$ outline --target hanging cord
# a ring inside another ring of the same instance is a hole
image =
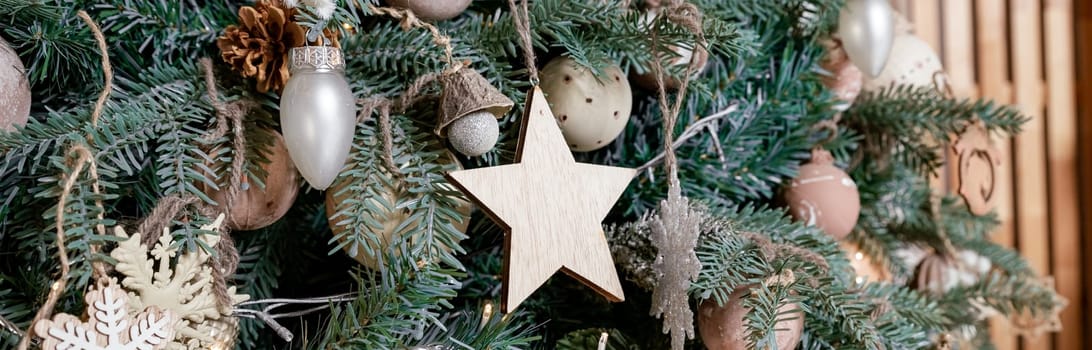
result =
[[[106,230],[103,224],[105,211],[102,199],[97,168],[92,152],[85,144],[74,144],[68,150],[65,156],[76,155],[75,161],[70,165],[71,173],[62,175],[64,183],[56,211],[56,243],[61,271],[56,281],[52,284],[44,305],[39,309],[19,343],[17,349],[26,350],[35,334],[33,328],[34,324],[51,316],[57,302],[65,289],[70,270],[66,246],[66,236],[64,226],[64,214],[67,202],[84,167],[88,166],[93,194],[95,194],[95,205],[98,210],[96,230],[99,236],[106,236]],[[82,10],[77,14],[93,34],[99,48],[104,77],[104,85],[92,111],[90,125],[96,129],[112,87],[113,74],[104,34],[87,12]],[[102,262],[92,260],[92,274],[97,283],[103,284],[108,277]],[[98,246],[90,243],[89,250],[92,256],[98,253]],[[87,144],[93,144],[93,135],[87,135]]]
[[[673,102],[669,105],[665,85],[666,73],[659,58],[659,43],[658,26],[653,25],[651,32],[653,58],[651,67],[658,86],[658,98],[664,121],[664,165],[669,181],[669,191],[679,191],[678,166],[674,148],[674,128],[684,100],[689,83],[699,64],[696,55],[692,55],[689,61],[684,75],[681,79],[678,91]],[[680,0],[666,1],[658,14],[667,20],[688,30],[698,37],[695,46],[705,46],[705,40],[702,25],[702,15],[700,11],[695,5]]]
[[[538,71],[535,62],[536,60],[533,45],[532,33],[530,27],[530,15],[529,11],[528,0],[522,0],[518,7],[514,0],[508,0],[510,10],[511,10],[513,21],[520,39],[520,46],[523,52],[523,56],[528,73],[530,82],[536,87],[539,83]]]
[[[27,349],[31,340],[34,336],[34,325],[40,321],[50,317],[55,306],[66,286],[70,271],[66,245],[66,236],[64,227],[65,207],[76,182],[80,176],[84,166],[91,162],[92,155],[86,146],[77,144],[68,149],[68,154],[77,156],[71,164],[72,173],[63,175],[64,183],[56,209],[55,228],[56,236],[55,240],[61,272],[58,278],[51,286],[45,303],[37,312],[24,336],[18,345],[18,349],[23,350]]]
[[[389,7],[379,7],[369,4],[368,8],[372,13],[389,16],[399,20],[401,28],[405,31],[415,28],[427,29],[432,38],[432,42],[442,49],[444,53],[442,61],[447,66],[441,73],[428,73],[420,76],[412,82],[398,98],[393,100],[382,96],[374,96],[357,101],[361,108],[357,118],[358,123],[366,120],[375,112],[379,113],[377,123],[380,129],[383,165],[393,176],[401,176],[401,173],[393,158],[393,135],[390,114],[392,109],[399,113],[403,113],[411,106],[423,98],[421,94],[429,85],[437,81],[440,77],[453,74],[465,67],[466,63],[457,63],[453,57],[453,47],[451,38],[443,34],[436,26],[421,20],[411,10]]]
[[[212,60],[202,57],[201,62],[205,75],[207,94],[211,104],[216,112],[217,119],[216,129],[205,137],[205,141],[213,141],[226,135],[230,126],[232,137],[232,160],[229,176],[230,185],[227,191],[226,202],[224,207],[229,208],[233,207],[236,199],[243,188],[243,184],[248,182],[245,172],[245,166],[247,158],[246,136],[243,123],[246,115],[254,104],[243,100],[238,100],[225,104],[219,97],[220,95],[216,86]]]

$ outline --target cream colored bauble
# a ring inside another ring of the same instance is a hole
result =
[[[705,69],[708,59],[708,53],[706,49],[695,43],[693,49],[678,45],[671,45],[670,47],[674,54],[673,57],[665,68],[670,67],[685,72],[686,67],[693,58],[697,67],[693,73],[694,76],[699,75]],[[632,72],[632,78],[635,83],[642,88],[653,91],[658,91],[657,77],[649,67],[649,71],[639,74]],[[664,86],[666,90],[675,90],[679,88],[681,84],[681,79],[677,76],[667,75],[664,80]],[[646,26],[651,26],[659,11],[657,8],[649,8],[642,16],[641,23]]]
[[[948,88],[947,77],[939,57],[929,44],[911,33],[899,33],[895,38],[891,54],[885,67],[879,75],[873,78],[865,76],[863,91],[870,92],[876,92],[894,85],[908,85],[918,87],[933,87],[943,92]]]
[[[551,61],[542,69],[540,87],[545,93],[554,115],[571,150],[583,152],[599,149],[609,144],[621,134],[629,120],[632,104],[632,91],[620,68],[612,64],[603,70],[604,75],[598,77],[590,70],[578,64],[568,57],[558,57]]]
[[[736,289],[729,297],[725,306],[718,306],[715,300],[711,299],[704,301],[700,306],[698,312],[698,329],[703,343],[709,350],[749,350],[746,340],[749,332],[746,326],[745,315],[752,310],[744,306],[742,298],[749,293],[749,288],[743,287]],[[779,320],[775,326],[777,349],[795,349],[801,340],[804,324],[804,316],[799,306],[793,302],[782,306],[777,310]],[[790,317],[794,319],[784,319]]]
[[[31,103],[31,97],[30,85],[26,76],[24,66],[15,51],[9,46],[7,42],[0,38],[0,130],[14,131],[15,126],[23,126],[28,122]]]
[[[343,217],[333,218],[337,212],[341,210],[348,199],[347,194],[341,190],[350,183],[348,178],[339,178],[326,193],[325,208],[330,227],[340,244],[344,244],[349,227],[337,224],[347,219]],[[382,231],[371,232],[380,242],[378,246],[374,244],[369,244],[371,249],[381,254],[394,239],[394,235],[404,221],[409,218],[412,213],[407,210],[398,210],[391,212],[384,212],[380,211],[375,219]],[[368,253],[363,244],[358,243],[355,248],[349,244],[344,245],[343,250],[350,255],[355,249],[355,255],[351,256],[363,265],[378,270],[378,259]],[[401,196],[407,195],[404,185],[395,180],[395,186],[387,187],[380,193],[382,200],[388,203],[397,203]],[[469,224],[469,218],[472,207],[469,201],[460,201],[457,210],[461,217],[459,222],[454,224],[455,228],[462,232],[466,232]],[[446,151],[443,157],[437,161],[443,164],[458,163],[452,153]],[[383,204],[375,198],[365,198],[369,205],[379,208],[384,208]],[[452,191],[458,191],[448,184],[448,189]],[[362,241],[373,242],[374,238],[369,238]],[[416,226],[408,226],[405,230],[412,229]]]
[[[395,7],[404,8],[413,11],[416,16],[423,19],[431,21],[446,20],[456,17],[464,11],[470,4],[473,0],[386,0],[389,4]]]
[[[495,115],[488,111],[483,110],[466,115],[452,122],[446,129],[446,133],[450,143],[455,150],[467,156],[479,156],[493,149],[499,137],[499,125]]]

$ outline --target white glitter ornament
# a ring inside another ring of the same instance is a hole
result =
[[[598,77],[591,71],[567,57],[559,57],[549,62],[540,72],[541,82],[540,87],[544,92],[565,139],[571,150],[580,152],[593,151],[609,144],[620,135],[627,125],[632,105],[632,91],[620,68],[611,65],[604,69],[604,74]]]
[[[452,122],[447,128],[447,135],[453,148],[464,155],[471,156],[479,156],[486,153],[493,148],[497,141],[499,134],[499,125],[494,115],[486,111],[479,111],[467,115]]]

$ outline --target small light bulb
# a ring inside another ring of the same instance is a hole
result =
[[[859,252],[856,252],[854,256],[855,260],[859,260],[857,261],[863,260],[864,256],[863,253]]]
[[[856,283],[859,284],[864,284],[866,279],[863,276],[859,276],[855,278]]]

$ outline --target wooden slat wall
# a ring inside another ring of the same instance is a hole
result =
[[[1017,338],[1002,319],[992,320],[991,334],[998,350],[1084,349],[1086,342],[1092,347],[1092,339],[1084,340],[1083,333],[1092,330],[1092,325],[1085,326],[1083,312],[1085,296],[1092,300],[1092,292],[1082,290],[1083,280],[1092,267],[1092,257],[1080,253],[1092,248],[1092,244],[1081,240],[1081,213],[1086,218],[1085,227],[1092,227],[1092,208],[1082,208],[1082,197],[1092,201],[1092,184],[1078,183],[1078,167],[1086,177],[1092,175],[1092,161],[1079,163],[1078,153],[1092,156],[1092,106],[1081,107],[1081,114],[1091,116],[1078,125],[1075,81],[1078,61],[1086,68],[1092,63],[1092,27],[1092,5],[1078,0],[891,0],[895,7],[913,21],[916,34],[935,48],[943,60],[955,95],[967,98],[985,98],[1016,106],[1033,119],[1025,125],[1023,133],[1013,139],[996,139],[1005,162],[997,179],[1000,186],[995,208],[1003,224],[993,236],[995,242],[1018,249],[1038,273],[1054,276],[1057,288],[1071,303],[1062,315],[1064,331],[1035,339]],[[950,171],[948,176],[934,180],[950,190],[955,184]],[[1092,82],[1092,67],[1081,70],[1082,81]],[[1092,101],[1091,88],[1081,90],[1082,101]],[[1074,13],[1082,13],[1078,20],[1075,42]],[[1078,129],[1088,141],[1078,145]],[[1077,49],[1084,59],[1077,61]]]

